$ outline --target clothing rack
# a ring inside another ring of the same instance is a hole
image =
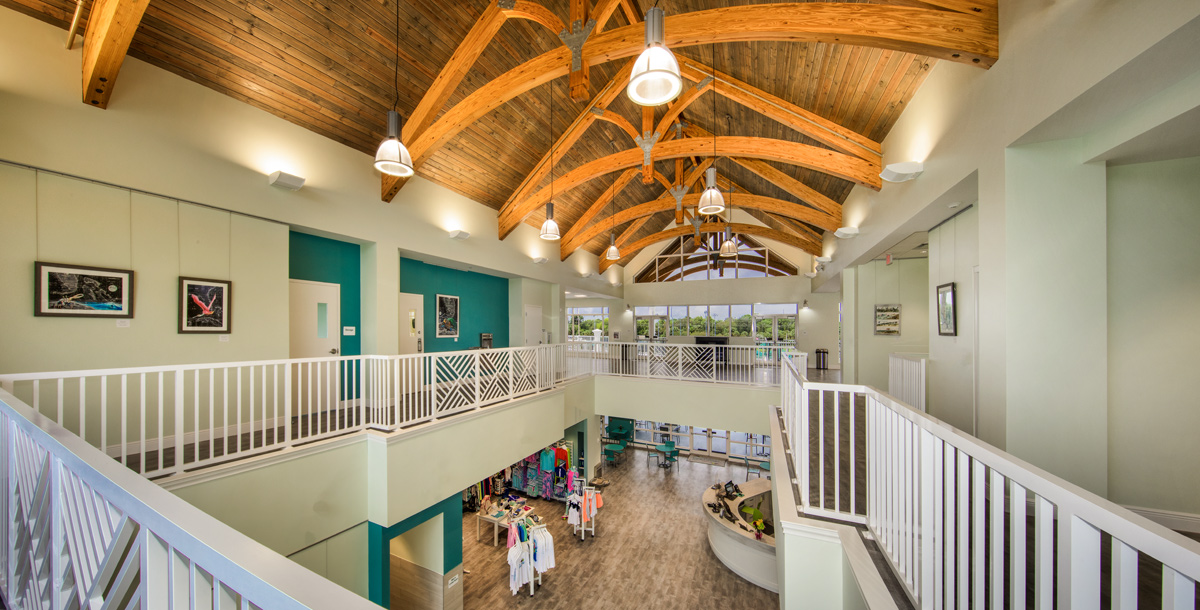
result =
[[[516,521],[511,522],[510,527],[514,527],[518,521],[526,528],[526,540],[517,542],[517,545],[529,545],[529,560],[533,577],[528,581],[529,595],[534,596],[537,586],[542,586],[542,577],[543,571],[538,570],[533,558],[535,553],[535,533],[544,531],[549,538],[550,534],[545,524],[537,524],[529,516],[519,517]],[[552,537],[549,548],[539,549],[544,553],[552,553]],[[513,590],[514,596],[517,591]],[[510,572],[512,567],[510,563]]]
[[[595,503],[596,487],[588,486],[584,477],[576,477],[576,489],[571,491],[575,494],[579,494],[581,503],[579,523],[574,523],[574,533],[579,535],[581,541],[586,539],[586,535],[589,531],[594,538],[596,534],[596,515],[588,515],[586,520],[584,520],[584,513]],[[565,515],[569,518],[571,508],[569,499]]]

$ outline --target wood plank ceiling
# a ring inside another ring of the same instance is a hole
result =
[[[268,112],[372,156],[385,131],[385,113],[393,104],[394,5],[391,1],[277,0],[151,0],[128,50],[131,55]],[[752,41],[681,47],[676,54],[713,68],[877,142],[882,141],[937,60],[896,50],[816,42]],[[551,130],[558,137],[589,105],[571,100],[566,76],[523,93],[461,130],[417,167],[418,175],[499,211],[551,148]],[[493,0],[446,2],[419,0],[401,3],[398,109],[408,117],[452,54]],[[555,32],[532,20],[508,19],[436,116],[440,116],[480,87],[521,64],[563,46]],[[697,133],[768,138],[828,148],[790,128],[709,90],[683,111],[679,118]],[[637,147],[628,133],[612,121],[596,120],[553,168],[557,178],[592,160]],[[617,172],[554,195],[556,215],[565,233],[600,197],[606,201]],[[738,191],[799,204],[797,197],[726,157],[715,161],[724,185],[735,184]],[[840,204],[853,186],[850,181],[796,165],[767,161],[769,165]],[[0,4],[66,29],[76,5],[72,0],[0,0]],[[614,197],[617,211],[655,200],[666,192],[663,183],[643,184],[640,170]],[[630,243],[645,239],[676,222],[673,208],[614,230]],[[734,0],[661,0],[659,6],[670,16],[707,9],[751,4]],[[605,86],[629,60],[618,60],[591,66],[588,100]],[[644,113],[622,93],[607,108],[641,131]],[[654,2],[631,0],[634,11],[615,10],[603,31],[629,25]],[[540,0],[540,4],[568,25],[572,0]],[[656,160],[654,170],[674,182],[677,164],[674,160]],[[598,255],[608,244],[607,230],[582,246]],[[896,3],[921,6],[954,4],[957,0]],[[757,210],[754,216],[777,228],[781,222]],[[607,207],[589,222],[602,224],[611,217]],[[681,164],[685,174],[704,159],[696,157]],[[539,227],[544,215],[540,210],[524,220]],[[655,124],[668,112],[666,105],[654,109]],[[801,233],[821,230],[796,221]],[[551,184],[547,175],[530,192]],[[553,127],[549,126],[552,94],[554,102]],[[85,21],[92,2],[85,2]]]

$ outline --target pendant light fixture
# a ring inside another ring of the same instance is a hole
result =
[[[733,238],[731,229],[732,213],[732,201],[733,189],[731,185],[730,190],[730,209],[727,218],[727,225],[725,231],[725,240],[721,245],[719,251],[719,255],[726,258],[733,257],[737,254],[737,246]]]
[[[550,187],[551,191],[550,196],[550,200],[546,205],[546,218],[540,230],[540,238],[549,241],[555,241],[560,239],[560,233],[559,228],[553,217],[554,173],[554,156],[555,144],[553,123],[554,111],[554,98],[553,85],[551,82],[550,87],[550,130],[552,141],[550,155]]]
[[[612,228],[610,231],[610,245],[606,252],[605,259],[612,261],[618,261],[621,257],[618,247],[615,244],[615,178],[611,187],[610,185],[610,208],[612,220]]]
[[[413,165],[410,153],[401,141],[401,116],[397,110],[399,93],[398,86],[399,43],[400,33],[400,0],[395,0],[396,50],[394,65],[394,95],[393,108],[387,112],[387,137],[380,145],[376,153],[374,165],[376,169],[383,173],[394,176],[405,177],[412,176],[414,172]]]
[[[682,80],[678,63],[672,52],[665,45],[664,21],[665,19],[663,10],[654,5],[645,15],[645,48],[634,64],[627,90],[628,97],[636,104],[643,106],[658,106],[675,99],[682,90]]]
[[[711,92],[713,103],[713,165],[706,170],[706,188],[699,199],[698,214],[718,214],[725,210],[725,203],[722,195],[716,183],[716,169],[715,164],[717,157],[717,137],[715,132],[716,118],[716,94],[715,89]],[[715,43],[712,47],[713,55],[713,80],[716,81],[715,60]]]

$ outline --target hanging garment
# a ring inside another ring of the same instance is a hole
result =
[[[581,519],[583,498],[577,493],[571,493],[567,498],[567,523],[573,525],[580,525],[582,521]]]
[[[595,509],[603,508],[603,501],[602,494],[596,491],[595,496]]]
[[[552,471],[554,467],[555,456],[553,450],[547,449],[541,452],[540,470],[545,471]]]
[[[568,491],[572,491],[574,488],[574,469],[568,471],[566,476],[567,480],[567,487]]]
[[[530,545],[529,543],[522,543],[510,548],[508,554],[508,562],[510,566],[509,583],[510,590],[514,596],[525,585],[532,581],[534,576]]]
[[[549,499],[553,497],[554,489],[553,473],[548,471],[543,473],[541,478],[542,494],[541,494],[543,498]]]
[[[555,567],[555,562],[553,542],[553,537],[547,529],[543,528],[539,528],[533,532],[534,554],[534,568],[537,573],[543,573]]]
[[[568,451],[566,449],[561,447],[554,448],[555,458],[556,462],[560,462],[560,461],[565,463],[569,462],[570,458]]]

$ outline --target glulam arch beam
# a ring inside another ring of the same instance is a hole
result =
[[[820,252],[809,243],[800,240],[791,235],[764,226],[739,223],[722,223],[703,223],[698,229],[700,233],[718,233],[724,231],[727,226],[735,233],[764,237],[791,246],[808,253],[819,256]],[[616,261],[601,259],[599,268],[601,274],[614,264],[625,265],[642,249],[664,241],[695,233],[696,229],[690,226],[684,226],[665,230],[635,241],[622,249],[622,258]]]
[[[674,48],[705,44],[757,41],[777,41],[859,45],[914,53],[954,62],[989,67],[998,59],[998,20],[954,11],[902,6],[838,3],[788,3],[727,7],[670,16],[666,20],[667,45]],[[416,167],[437,149],[479,118],[528,91],[569,73],[570,51],[562,46],[524,63],[477,89],[426,128],[404,131]],[[593,35],[583,46],[583,61],[595,65],[637,55],[644,45],[644,26],[636,24]],[[384,175],[382,192],[385,200],[391,201],[405,180]],[[424,117],[431,116],[442,104],[427,110]]]
[[[800,143],[766,138],[735,136],[716,137],[716,147],[724,155],[781,162],[825,173],[877,190],[881,189],[880,169],[879,164],[834,151]],[[534,193],[519,203],[501,209],[499,220],[499,235],[502,240],[532,213],[549,200],[551,192],[563,192],[591,180],[612,172],[640,165],[643,159],[641,149],[630,149],[591,161],[573,169],[557,179],[550,185]],[[713,143],[712,139],[686,138],[663,143],[656,147],[656,157],[661,160],[711,153]]]
[[[563,240],[561,247],[561,259],[565,260],[570,254],[593,239],[611,230],[611,226],[620,226],[640,218],[671,210],[675,207],[674,198],[669,197],[657,199],[621,210],[613,215],[610,220],[596,224],[575,234],[570,240]],[[840,224],[840,219],[803,205],[766,196],[738,193],[735,203],[737,208],[758,210],[798,220],[826,230],[836,230]],[[696,207],[702,194],[688,194],[683,199],[683,206],[688,207]]]

